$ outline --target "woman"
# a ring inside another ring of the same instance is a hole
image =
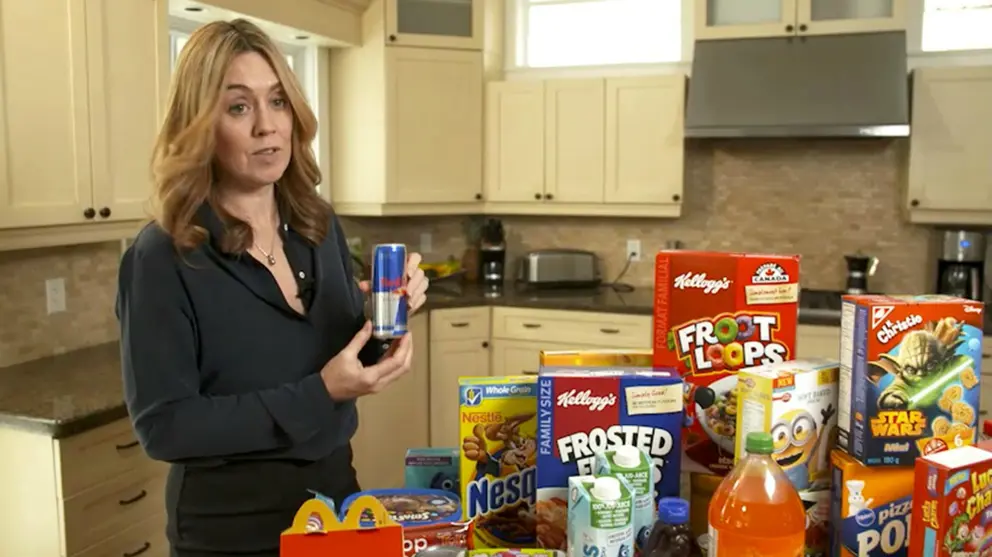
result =
[[[385,350],[370,338],[371,327],[363,315],[364,295],[352,278],[350,256],[340,224],[314,190],[321,177],[310,148],[317,122],[283,56],[261,29],[244,20],[206,24],[193,33],[178,60],[166,117],[155,148],[154,163],[158,214],[125,255],[120,269],[118,311],[122,332],[123,373],[127,406],[142,446],[152,458],[172,463],[166,489],[168,536],[174,557],[237,555],[278,556],[279,533],[291,524],[295,511],[314,489],[339,501],[358,490],[349,442],[358,425],[354,399],[382,390],[410,369],[413,342],[408,334]],[[407,268],[410,310],[423,305],[427,286],[418,255],[410,255]]]

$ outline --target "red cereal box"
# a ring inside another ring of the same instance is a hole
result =
[[[671,250],[663,250],[656,255],[654,317],[654,365],[679,369],[685,380],[684,471],[723,475],[733,467],[736,423],[736,372],[741,368],[790,360],[794,355],[798,312],[799,278],[799,256],[789,256]]]
[[[908,557],[976,557],[992,554],[992,457],[992,453],[972,446],[963,447],[921,457],[916,460]]]

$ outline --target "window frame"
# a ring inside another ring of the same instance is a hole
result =
[[[928,0],[917,0],[916,4],[920,10],[918,16],[913,18],[915,27],[909,35],[913,35],[910,52],[910,56],[939,57],[950,57],[961,56],[970,57],[977,56],[984,57],[992,55],[992,43],[988,46],[980,48],[962,49],[938,50],[924,50],[923,37],[924,39],[924,29],[926,24],[927,12],[926,5]],[[992,10],[992,6],[986,9]]]

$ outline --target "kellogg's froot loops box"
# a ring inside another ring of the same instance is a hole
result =
[[[505,377],[463,377],[459,379],[460,400],[461,468],[462,504],[464,520],[474,520],[474,546],[480,548],[533,547],[535,543],[536,525],[534,510],[536,499],[536,444],[537,378],[533,376],[509,376]]]
[[[983,303],[946,296],[845,296],[842,305],[841,363],[838,412],[839,445],[865,465],[912,465],[918,456],[974,443],[977,430],[983,317]]]
[[[733,467],[737,409],[736,372],[742,368],[785,361],[793,357],[796,339],[799,287],[799,256],[761,255],[673,250],[663,250],[656,256],[654,324],[654,365],[677,368],[685,380],[685,410],[687,422],[683,441],[686,471],[723,475]]]
[[[975,447],[967,446],[919,458],[915,465],[915,478],[909,556],[914,557],[977,557],[992,554],[992,453]]]

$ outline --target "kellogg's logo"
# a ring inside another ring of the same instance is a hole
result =
[[[790,277],[786,272],[783,267],[775,263],[766,263],[759,266],[752,278],[752,284],[769,284],[786,283],[790,281]]]
[[[678,289],[682,290],[689,289],[700,289],[707,294],[714,294],[727,289],[731,286],[732,281],[725,277],[718,279],[709,279],[706,273],[696,273],[689,271],[678,276],[674,279],[673,286]]]
[[[593,395],[591,390],[586,390],[580,391],[573,389],[558,395],[556,403],[558,407],[566,408],[572,406],[585,406],[591,411],[601,411],[617,404],[617,396],[612,393],[605,396],[597,396]]]

